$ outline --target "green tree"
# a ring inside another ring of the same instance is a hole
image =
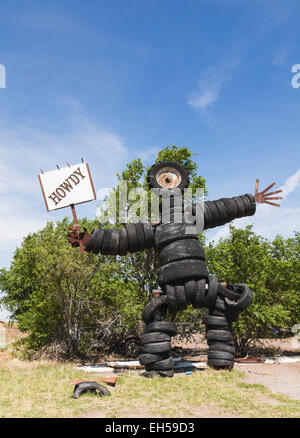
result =
[[[138,288],[130,270],[114,257],[95,256],[89,253],[81,254],[78,248],[74,249],[68,243],[66,237],[69,222],[67,218],[56,224],[49,222],[45,228],[24,238],[21,247],[16,249],[10,269],[0,271],[0,287],[4,294],[2,305],[12,312],[12,320],[17,322],[21,330],[30,334],[24,341],[29,350],[35,351],[54,342],[59,343],[68,356],[76,356],[80,354],[81,338],[82,331],[85,327],[97,325],[120,318],[128,325],[135,322],[143,307],[136,292]],[[83,220],[81,225],[94,227],[96,223],[91,221]]]
[[[252,289],[254,298],[251,306],[241,313],[238,322],[234,323],[234,328],[237,351],[241,354],[245,354],[252,343],[257,339],[272,336],[272,329],[276,327],[284,328],[290,328],[300,320],[300,316],[299,233],[295,233],[295,237],[287,239],[278,236],[271,242],[253,232],[252,226],[248,226],[244,229],[237,229],[231,225],[229,238],[221,239],[215,246],[212,242],[206,247],[207,261],[210,272],[215,274],[220,281],[227,281],[227,283],[245,283]]]

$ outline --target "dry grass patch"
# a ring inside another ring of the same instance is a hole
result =
[[[73,387],[69,382],[74,379],[84,379],[91,380],[100,378],[99,374],[86,373],[74,368],[74,364],[62,364],[48,361],[40,362],[29,362],[13,361],[0,368],[0,384],[3,389],[0,394],[0,417],[4,418],[15,417],[109,417],[150,417],[154,418],[169,417],[181,418],[194,417],[300,417],[300,402],[278,394],[273,393],[262,385],[245,383],[245,374],[238,371],[215,371],[210,369],[196,372],[192,375],[176,375],[173,379],[161,378],[147,379],[134,372],[120,376],[114,388],[109,387],[112,396],[99,397],[99,395],[89,394],[82,395],[78,400],[72,399]]]

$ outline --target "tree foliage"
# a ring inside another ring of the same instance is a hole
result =
[[[215,274],[220,281],[226,281],[230,283],[245,283],[252,289],[254,297],[252,305],[240,314],[239,320],[234,325],[236,345],[240,354],[244,354],[255,339],[267,337],[272,337],[273,329],[289,329],[300,321],[300,233],[295,233],[293,238],[284,239],[279,235],[272,242],[254,233],[251,225],[240,230],[231,225],[229,237],[220,241],[217,245],[210,243],[206,249],[207,261],[210,272]]]

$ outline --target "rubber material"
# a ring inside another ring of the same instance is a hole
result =
[[[253,295],[251,289],[247,286],[243,284],[235,284],[236,288],[241,292],[241,296],[240,297],[237,301],[233,301],[225,297],[225,301],[228,306],[231,310],[236,310],[240,312],[246,308],[251,304],[253,299]]]
[[[105,229],[104,231],[104,235],[103,240],[101,252],[102,255],[108,255],[110,254],[111,246],[112,230],[108,229]]]
[[[145,353],[158,353],[168,351],[172,350],[171,349],[171,343],[167,341],[163,341],[165,342],[158,342],[154,343],[146,344],[142,346],[142,351]]]
[[[167,352],[165,353],[158,354],[144,353],[139,355],[138,358],[141,365],[146,365],[163,360],[167,358],[169,354],[169,352]]]
[[[119,255],[124,256],[127,254],[128,248],[128,237],[126,228],[122,228],[120,229],[119,248]]]
[[[156,230],[155,241],[155,245],[158,250],[161,250],[162,247],[167,245],[177,240],[190,239],[190,238],[199,240],[197,234],[189,232],[185,224],[172,223],[168,223],[157,226]],[[192,227],[188,227],[189,229]]]
[[[159,371],[172,370],[174,366],[174,363],[173,358],[169,357],[160,361],[147,365],[147,370],[157,370]]]
[[[165,288],[167,295],[167,303],[168,309],[171,314],[176,314],[178,309],[177,304],[177,300],[176,296],[175,287],[172,285],[167,284],[165,287]]]
[[[157,332],[159,331],[168,333],[171,336],[175,336],[177,333],[177,328],[175,323],[166,321],[156,321],[149,323],[146,327],[144,333]]]
[[[190,279],[207,277],[208,273],[207,268],[205,262],[201,260],[192,259],[190,260],[181,260],[174,262],[172,262],[159,268],[158,271],[158,280],[160,285],[171,283],[178,280],[186,280]]]
[[[162,305],[167,303],[167,297],[168,296],[164,295],[159,296],[161,297],[155,298],[147,304],[143,310],[142,314],[142,318],[145,323],[146,323],[150,322],[153,315],[155,311],[159,309]]]
[[[187,302],[185,294],[185,289],[183,284],[176,284],[175,287],[175,293],[176,297],[177,305],[178,310],[185,310],[187,307]]]
[[[95,381],[91,382],[82,382],[78,384],[75,385],[74,394],[73,393],[73,398],[77,399],[84,393],[88,391],[99,392],[100,396],[106,395],[110,395],[111,394],[109,390],[104,386]]]
[[[177,260],[186,259],[200,259],[205,261],[205,255],[203,247],[198,239],[182,239],[173,242],[163,247],[159,254],[159,263],[161,267],[166,264]]]
[[[139,247],[136,233],[136,229],[134,224],[127,224],[126,227],[128,238],[128,251],[131,253],[137,252]]]
[[[140,341],[142,345],[146,345],[145,344],[157,342],[168,341],[170,342],[170,335],[166,334],[168,333],[160,332],[150,332],[152,333],[147,333],[140,336]]]
[[[207,340],[226,341],[233,341],[233,336],[231,332],[223,330],[209,330],[206,332],[206,336]]]
[[[214,351],[221,351],[228,352],[233,354],[235,353],[235,349],[234,345],[227,344],[218,342],[216,342],[212,344],[209,349],[209,352]]]
[[[164,188],[158,182],[156,178],[156,177],[158,173],[162,168],[167,167],[173,168],[179,173],[181,177],[181,181],[177,187],[178,188],[182,190],[188,187],[189,183],[189,179],[188,175],[186,171],[179,163],[170,161],[160,161],[152,166],[148,172],[147,177],[147,181],[149,188]]]

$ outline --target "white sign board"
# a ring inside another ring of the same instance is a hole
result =
[[[47,211],[55,210],[67,207],[69,206],[90,201],[96,199],[96,195],[90,173],[89,168],[87,163],[82,163],[80,164],[71,166],[39,174],[38,176],[46,205]]]

